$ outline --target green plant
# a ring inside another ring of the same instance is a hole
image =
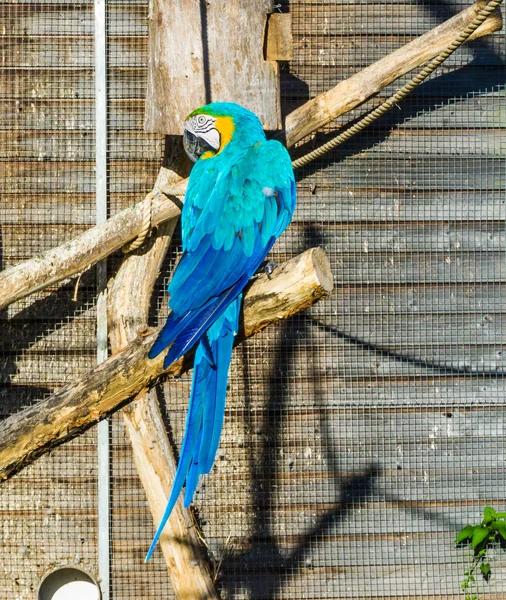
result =
[[[506,545],[506,512],[498,512],[487,505],[484,509],[484,517],[480,524],[476,525],[467,525],[456,535],[455,544],[470,545],[474,552],[472,561],[464,576],[461,587],[465,594],[465,600],[478,600],[478,596],[470,591],[470,587],[476,581],[474,573],[478,565],[483,578],[488,583],[492,573],[490,563],[485,561],[487,557],[487,551],[491,545],[498,542],[502,546]]]

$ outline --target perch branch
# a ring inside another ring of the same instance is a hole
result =
[[[444,23],[351,77],[330,90],[309,101],[288,115],[286,119],[287,146],[291,147],[298,141],[329,122],[366,101],[394,80],[432,58],[450,44],[473,19],[486,2],[481,0]],[[142,228],[145,200],[119,213],[104,224],[91,229],[71,241],[27,261],[11,267],[0,274],[0,310],[13,302],[89,268],[136,237]],[[152,222],[155,227],[164,221],[179,215],[180,211],[179,205],[163,198],[153,207]],[[183,198],[187,182],[182,180],[175,186],[166,183],[166,169],[162,168],[155,188],[169,198]],[[502,28],[501,11],[496,11],[476,31],[470,39],[482,37]]]
[[[487,0],[480,0],[474,4],[445,22],[354,75],[326,92],[307,102],[286,117],[286,140],[289,147],[326,124],[363,103],[378,93],[385,87],[403,75],[427,62],[449,46],[487,4]],[[468,39],[472,40],[487,35],[502,28],[501,12],[497,9]]]
[[[157,232],[149,239],[142,253],[133,253],[124,258],[120,267],[108,287],[108,329],[112,354],[117,354],[136,338],[136,332],[147,323],[152,291],[171,240],[177,218],[161,225]],[[155,387],[121,410],[125,426],[130,439],[135,464],[155,523],[160,522],[171,488],[177,465],[165,428]],[[205,555],[198,537],[191,512],[183,508],[182,503],[178,501],[160,539],[160,544],[176,598],[191,598],[197,600],[215,600],[219,598],[212,582]]]
[[[190,366],[188,358],[179,360],[163,371],[163,354],[151,361],[146,357],[158,333],[158,329],[141,335],[123,351],[113,356],[92,370],[83,378],[66,386],[55,394],[31,407],[9,417],[0,424],[0,479],[7,479],[50,449],[75,437],[129,402],[143,394],[163,376],[176,377]],[[241,338],[251,336],[271,323],[289,316],[308,307],[332,290],[332,278],[329,264],[323,250],[316,248],[307,251],[284,264],[275,270],[271,280],[262,275],[255,280],[245,295],[243,328]]]
[[[135,238],[142,229],[146,203],[151,201],[147,198],[137,204],[122,211],[102,224],[91,228],[79,236],[59,246],[3,271],[0,275],[0,310],[12,303],[91,267]],[[152,225],[157,228],[161,223],[179,216],[186,187],[186,179],[176,184],[167,184],[166,181],[169,170],[161,167],[154,189],[162,193],[154,201],[152,211]]]

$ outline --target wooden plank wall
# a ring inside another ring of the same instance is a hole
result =
[[[71,238],[94,221],[93,142],[93,74],[90,68],[92,57],[79,69],[70,47],[71,41],[84,32],[77,18],[67,18],[72,11],[53,3],[2,2],[0,10],[0,266],[4,268]],[[43,458],[2,487],[0,498],[1,523],[0,597],[22,600],[35,598],[40,579],[46,571],[69,563],[96,574],[97,531],[96,436],[94,431]],[[0,314],[2,333],[0,344],[0,412],[3,417],[32,403],[87,371],[96,361],[94,274],[88,273],[82,278],[77,300],[73,302],[74,286],[68,282],[30,297],[11,306]],[[74,15],[89,13],[91,2],[81,2]],[[65,47],[58,45],[58,40],[66,37]]]
[[[504,508],[506,321],[503,305],[506,284],[505,237],[504,34],[499,34],[461,50],[409,99],[360,136],[298,174],[299,202],[293,225],[272,253],[279,261],[314,244],[323,244],[331,259],[337,287],[334,297],[287,324],[268,330],[235,352],[225,428],[216,467],[199,489],[196,504],[203,531],[220,566],[219,580],[224,598],[378,598],[457,599],[468,553],[452,545],[455,530],[478,517],[485,503]],[[0,210],[2,263],[5,267],[72,236],[94,223],[93,2],[86,0],[16,0],[0,5],[2,29],[0,88]],[[7,598],[32,599],[41,573],[52,565],[75,562],[96,573],[96,505],[95,436],[93,432],[40,461],[1,489],[3,555],[0,564],[0,595]],[[466,3],[380,1],[292,0],[282,5],[293,13],[295,58],[282,72],[282,103],[286,112],[462,9]],[[0,315],[5,334],[0,342],[0,405],[5,416],[85,371],[95,360],[93,275],[82,280],[77,304],[72,302],[73,282],[24,301]],[[109,1],[109,177],[111,214],[139,199],[154,181],[164,140],[143,132],[147,47],[147,1]],[[173,597],[159,552],[147,567],[142,560],[153,529],[120,420],[113,420],[112,583],[115,600],[163,600]],[[189,387],[188,377],[165,388],[173,439],[180,446]],[[484,598],[501,598],[506,566],[501,555]],[[379,98],[326,128],[310,146],[379,102]],[[159,282],[160,319],[165,315],[164,281]],[[175,250],[167,261],[167,273],[176,259]]]

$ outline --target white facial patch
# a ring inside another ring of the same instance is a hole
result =
[[[219,150],[220,146],[220,135],[217,129],[213,128],[206,132],[199,133],[198,135],[207,142],[210,146],[216,150]]]

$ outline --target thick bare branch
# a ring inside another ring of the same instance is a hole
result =
[[[176,223],[175,219],[161,225],[141,252],[127,255],[108,287],[107,299],[109,336],[112,354],[118,353],[134,340],[138,329],[147,323],[152,291],[172,236]],[[155,387],[122,410],[124,423],[131,443],[134,460],[155,524],[160,522],[171,488],[177,465],[165,428]],[[160,544],[176,598],[193,598],[197,600],[213,600],[218,598],[191,512],[183,508],[182,503],[178,501],[160,539]]]
[[[188,361],[179,360],[164,371],[162,355],[151,361],[146,357],[158,333],[157,329],[140,336],[122,352],[113,356],[78,381],[72,383],[50,397],[29,408],[6,419],[0,426],[0,479],[6,479],[54,447],[75,437],[132,400],[141,396],[163,376],[176,377],[189,367]],[[309,306],[332,290],[332,277],[328,261],[322,250],[316,248],[308,251],[277,268],[269,282],[263,274],[257,278],[247,292],[245,298],[243,335],[249,336],[273,322],[286,317]]]
[[[474,4],[445,22],[361,71],[350,78],[341,82],[333,88],[309,101],[288,115],[286,119],[286,140],[289,147],[316,130],[368,100],[401,76],[429,61],[450,45],[467,26],[474,20],[481,9],[487,5],[487,0],[480,0]],[[501,12],[497,10],[471,35],[470,40],[483,37],[502,28]]]

